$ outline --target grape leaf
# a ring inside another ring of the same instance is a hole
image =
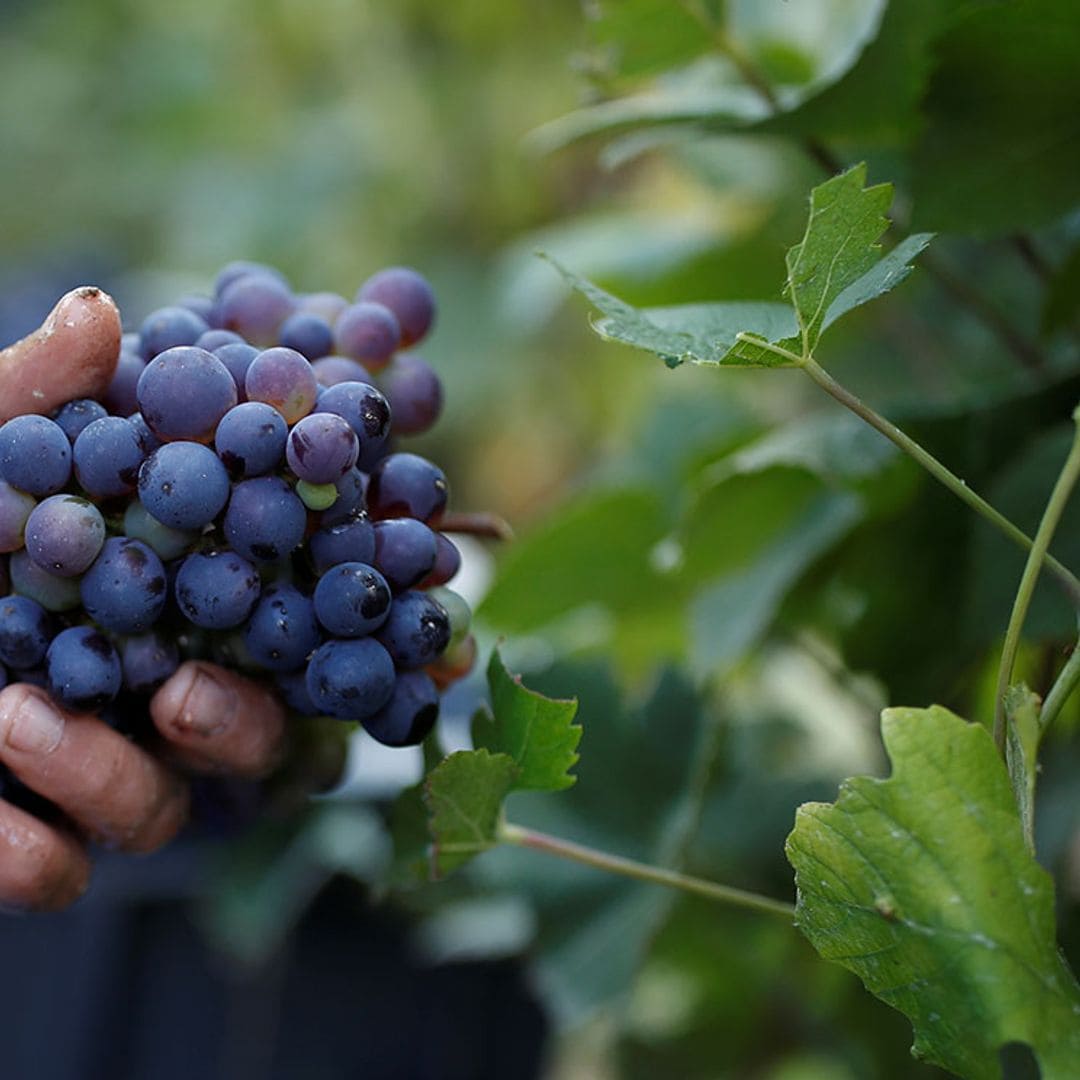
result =
[[[576,748],[581,736],[581,726],[573,724],[577,701],[551,699],[524,687],[506,668],[497,649],[493,653],[487,672],[492,707],[486,723],[478,725],[477,750],[452,753],[431,771],[424,784],[423,799],[428,811],[428,830],[431,836],[430,861],[432,877],[438,878],[497,844],[503,801],[512,790],[563,790],[575,782],[569,771],[578,760]]]
[[[509,755],[482,750],[460,751],[448,756],[430,773],[425,782],[423,796],[429,813],[428,824],[431,837],[430,860],[432,878],[439,878],[498,843],[497,830],[504,799],[511,789],[516,768],[514,760]]]
[[[975,1080],[999,1076],[998,1049],[1009,1042],[1028,1043],[1040,1061],[1044,1080],[1074,1077],[1080,1056],[1080,989],[1055,945],[1053,881],[1026,849],[1006,770],[987,731],[938,706],[926,709],[896,708],[883,712],[882,734],[894,771],[886,781],[862,777],[846,781],[835,804],[809,803],[800,808],[786,848],[798,885],[797,924],[821,955],[855,972],[871,992],[906,1015],[914,1023],[914,1055]]]
[[[866,166],[862,163],[812,189],[810,217],[802,240],[787,252],[787,294],[792,306],[777,302],[732,302],[638,309],[569,270],[548,255],[543,256],[606,317],[593,324],[600,336],[656,353],[671,367],[687,362],[725,366],[794,367],[795,361],[765,347],[765,342],[799,356],[812,353],[824,330],[845,314],[896,287],[911,271],[910,263],[929,243],[933,235],[925,233],[910,236],[882,257],[878,241],[889,225],[885,214],[892,200],[892,187],[888,183],[865,188]],[[763,341],[746,340],[745,334]]]
[[[498,650],[494,650],[486,673],[491,697],[491,713],[483,714],[474,734],[476,745],[511,757],[518,767],[513,780],[514,791],[526,789],[552,791],[566,789],[576,781],[569,771],[579,759],[576,750],[583,729],[572,722],[578,708],[576,700],[553,699],[526,688],[506,669]]]

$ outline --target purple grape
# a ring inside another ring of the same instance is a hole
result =
[[[334,504],[320,515],[319,523],[322,528],[346,522],[365,510],[366,477],[359,469],[353,468],[335,484],[339,496]]]
[[[151,694],[159,687],[179,668],[180,654],[177,644],[166,635],[154,631],[124,639],[120,651],[123,685],[134,694]]]
[[[215,279],[214,288],[214,295],[220,299],[230,285],[244,277],[253,276],[262,276],[274,279],[280,284],[288,288],[289,283],[283,274],[275,268],[263,263],[246,260],[237,260],[229,263],[221,269]]]
[[[435,300],[433,290],[425,278],[415,270],[409,267],[397,266],[384,269],[376,273],[363,284],[357,294],[357,300],[374,301],[384,305],[394,313],[400,326],[402,347],[408,347],[423,338],[429,331],[435,316]]]
[[[427,593],[419,591],[407,591],[396,597],[391,606],[389,616],[375,635],[376,640],[384,645],[397,667],[404,669],[420,668],[434,661],[447,648],[451,633],[449,618],[445,610]]]
[[[349,422],[335,413],[313,413],[298,421],[289,433],[286,449],[286,457],[290,468],[298,478],[312,484],[328,484],[337,482],[356,465],[359,451],[359,440]]]
[[[139,408],[151,430],[164,442],[183,440],[209,442],[219,421],[230,408],[237,404],[237,393],[233,377],[223,363],[213,354],[193,346],[179,346],[164,351],[149,363],[139,379],[137,389]]]
[[[247,619],[259,597],[261,585],[259,575],[253,565],[233,551],[212,551],[189,555],[180,566],[175,580],[175,594],[179,608],[186,618],[197,626],[207,629],[221,630],[239,626]]]
[[[127,417],[128,422],[134,430],[140,446],[147,457],[163,444],[150,429],[140,412],[136,411]]]
[[[59,491],[67,484],[71,470],[71,445],[62,428],[52,420],[38,415],[21,415],[13,418],[0,427],[0,478],[22,491],[35,496],[51,495]]]
[[[360,440],[360,467],[369,469],[379,460],[390,432],[392,415],[390,406],[385,396],[374,386],[364,382],[341,382],[325,389],[319,397],[316,412],[336,414],[348,421]]]
[[[239,277],[228,285],[220,295],[219,308],[219,320],[223,328],[235,331],[252,344],[266,347],[275,343],[282,323],[295,311],[296,302],[288,286],[276,278],[263,274],[254,273]]]
[[[107,411],[103,405],[91,399],[77,399],[69,402],[62,406],[54,418],[68,438],[72,445],[80,433],[92,422],[108,415]]]
[[[361,363],[348,357],[332,355],[319,358],[311,363],[320,387],[328,387],[344,382],[359,382],[374,385],[374,378]]]
[[[302,502],[282,479],[268,476],[242,481],[234,487],[224,519],[224,531],[230,546],[246,558],[259,562],[274,562],[287,557],[302,541],[307,527],[307,511]]]
[[[438,692],[432,679],[423,671],[408,671],[399,673],[391,699],[376,713],[363,721],[364,730],[378,742],[391,747],[420,745],[433,728],[439,714],[439,701]]]
[[[358,562],[344,562],[333,567],[320,577],[314,593],[314,610],[319,622],[333,635],[343,638],[361,637],[371,633],[385,622],[391,605],[391,591],[384,577],[374,567]]]
[[[159,618],[165,608],[167,585],[165,569],[157,554],[145,543],[125,537],[113,537],[106,541],[98,558],[81,579],[80,588],[83,606],[90,617],[105,629],[120,634],[143,633]]]
[[[341,523],[323,528],[311,535],[308,546],[316,572],[320,576],[326,573],[333,566],[346,562],[372,563],[375,556],[375,536],[374,529],[367,516],[361,513]]]
[[[461,568],[461,556],[457,547],[448,537],[441,533],[436,533],[437,551],[435,564],[430,574],[421,582],[419,587],[424,589],[443,585],[451,581]]]
[[[117,497],[129,494],[137,488],[139,471],[146,456],[146,451],[138,429],[124,417],[106,416],[88,425],[78,437],[73,448],[74,470],[79,483],[88,494],[95,498]]]
[[[435,565],[438,549],[436,535],[425,523],[409,518],[401,518],[377,522],[374,526],[375,542],[374,566],[379,569],[395,592],[400,592],[414,586],[430,574]]]
[[[130,415],[138,410],[137,387],[139,379],[146,366],[146,361],[136,352],[122,348],[112,379],[103,397],[103,403],[111,414],[122,416]]]
[[[265,474],[276,470],[283,459],[288,428],[281,414],[274,408],[261,402],[245,402],[234,407],[222,418],[215,435],[215,449],[232,478],[241,479]]]
[[[210,352],[215,352],[220,347],[231,344],[247,344],[240,335],[232,331],[221,329],[209,329],[194,342],[196,346]]]
[[[229,498],[229,480],[224,466],[215,454],[200,443],[172,442],[164,445],[148,457],[140,470],[138,483],[139,497],[146,510],[161,523],[175,529],[198,530],[210,523],[224,508]]]
[[[142,356],[149,361],[153,360],[157,355],[173,347],[193,345],[209,328],[205,320],[186,307],[168,306],[152,312],[141,325],[139,335]]]
[[[43,607],[34,600],[24,596],[10,595],[0,600],[0,661],[8,667],[19,670],[33,668],[42,662],[53,634],[52,620]]]
[[[337,352],[361,362],[370,369],[374,370],[386,364],[401,343],[401,329],[392,311],[380,303],[361,301],[349,306],[340,315],[334,327],[334,342]]]
[[[275,683],[285,704],[293,711],[305,716],[317,716],[321,712],[312,700],[307,688],[306,667],[292,672],[278,672],[275,676]]]
[[[245,377],[245,390],[248,400],[264,402],[276,408],[290,426],[312,411],[318,393],[318,385],[310,363],[297,351],[283,347],[268,348],[257,355],[251,363]]]
[[[371,637],[339,641],[332,640],[319,647],[309,661],[306,674],[306,687],[313,704],[320,713],[344,719],[362,720],[380,710],[392,696],[395,680],[394,664],[385,649]]]
[[[391,409],[394,433],[398,435],[414,435],[426,432],[435,424],[441,412],[443,403],[442,381],[426,361],[412,354],[401,354],[394,359],[382,376],[382,385]]]
[[[411,453],[393,453],[382,459],[371,473],[367,494],[368,507],[374,519],[408,517],[429,523],[438,520],[446,506],[449,490],[444,472],[427,459]]]
[[[114,648],[105,636],[91,627],[80,626],[67,629],[59,633],[49,646],[46,658],[46,674],[50,693],[67,707],[80,711],[97,710],[114,699],[121,688],[122,674],[120,660]]]
[[[10,485],[5,480],[0,480],[0,552],[11,552],[23,548],[25,525],[37,502],[32,496]]]
[[[27,553],[34,563],[48,573],[63,577],[74,577],[83,573],[96,559],[105,541],[105,522],[99,510],[91,502],[73,495],[62,494],[49,497],[37,505],[27,521],[25,539]]]
[[[278,584],[265,589],[244,629],[244,642],[251,657],[264,668],[275,671],[291,671],[302,667],[310,653],[319,645],[321,636],[312,599],[289,584]]]
[[[329,324],[319,316],[309,313],[297,312],[285,320],[279,331],[278,344],[298,351],[310,361],[326,356],[331,352],[334,342],[334,334]]]
[[[245,386],[247,371],[255,357],[259,355],[259,350],[243,341],[218,346],[214,353],[226,367],[232,376],[237,389],[237,396],[238,402],[245,402],[247,398]]]
[[[210,321],[214,317],[215,301],[211,297],[201,294],[185,294],[177,300],[175,306],[185,308],[200,317],[209,325]]]

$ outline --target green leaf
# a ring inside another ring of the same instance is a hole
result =
[[[892,201],[892,185],[880,184],[866,189],[866,165],[860,164],[818,186],[812,191],[809,222],[803,239],[787,253],[786,262],[788,273],[786,292],[794,306],[804,346],[799,353],[811,353],[821,334],[827,312],[837,298],[877,264],[880,258],[878,241],[890,224],[885,215]]]
[[[915,220],[921,227],[987,233],[1032,228],[1052,221],[1078,206],[1077,176],[1080,171],[1080,72],[1080,25],[1074,0],[1015,0],[1011,3],[967,5],[964,17],[934,45],[939,62],[923,104],[923,121],[913,153],[911,176]]]
[[[703,26],[683,5],[667,0],[617,0],[589,6],[586,11],[593,37],[597,44],[612,54],[612,64],[621,76],[637,76],[664,70],[686,61],[708,49],[711,43]]]
[[[602,337],[656,353],[672,368],[684,362],[722,366],[793,367],[796,361],[766,347],[765,342],[797,356],[812,353],[822,333],[843,315],[894,288],[910,274],[912,260],[931,242],[931,234],[913,234],[882,258],[878,241],[890,224],[885,216],[892,199],[891,184],[865,188],[866,166],[862,163],[812,189],[810,219],[802,240],[788,251],[786,292],[792,304],[740,301],[638,309],[569,270],[548,255],[543,256],[606,317],[593,324]]]
[[[1054,273],[1047,288],[1041,321],[1041,331],[1045,334],[1051,334],[1080,324],[1080,245],[1076,245]]]
[[[429,830],[432,840],[430,854],[432,878],[440,878],[478,854],[491,849],[498,843],[497,832],[503,801],[512,786],[517,767],[510,755],[481,750],[459,751],[448,756],[429,774],[424,784],[423,798],[429,813]]]
[[[497,648],[492,654],[487,673],[492,711],[474,733],[477,746],[508,755],[518,765],[513,780],[513,790],[528,789],[550,791],[562,790],[573,785],[576,779],[569,772],[579,758],[576,749],[582,734],[581,726],[572,723],[577,710],[577,700],[552,699],[524,687],[519,678],[509,673]]]
[[[915,1055],[974,1080],[999,1077],[998,1049],[1010,1042],[1028,1043],[1040,1060],[1044,1080],[1073,1078],[1080,1055],[1080,988],[1060,955],[1055,940],[1053,883],[1025,846],[1007,772],[987,731],[936,705],[928,709],[890,708],[882,716],[882,733],[894,770],[889,780],[860,777],[845,782],[836,804],[809,803],[801,807],[786,847],[799,890],[797,923],[820,954],[855,972],[871,992],[906,1015],[914,1023]]]

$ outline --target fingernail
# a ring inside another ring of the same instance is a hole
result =
[[[190,688],[184,697],[177,719],[178,726],[205,737],[216,735],[227,727],[236,706],[236,696],[235,691],[204,670],[196,669]]]
[[[64,719],[44,698],[28,692],[16,705],[5,705],[2,720],[7,732],[6,744],[13,749],[25,753],[48,754],[60,744],[64,730]]]

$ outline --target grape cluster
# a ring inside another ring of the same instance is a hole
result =
[[[388,267],[366,281],[352,303],[333,293],[295,294],[280,272],[260,264],[236,261],[219,272],[212,296],[188,296],[147,316],[136,333],[124,334],[115,374],[102,401],[70,400],[51,417],[19,415],[0,427],[0,682],[36,682],[73,710],[101,710],[122,695],[150,695],[187,658],[209,658],[271,680],[293,711],[359,721],[378,740],[394,747],[421,742],[437,718],[439,689],[472,663],[468,607],[447,585],[460,566],[460,553],[439,527],[449,499],[446,476],[432,461],[397,448],[396,439],[428,430],[441,412],[442,385],[429,364],[407,349],[425,337],[435,315],[434,297],[426,280],[411,268]]]

